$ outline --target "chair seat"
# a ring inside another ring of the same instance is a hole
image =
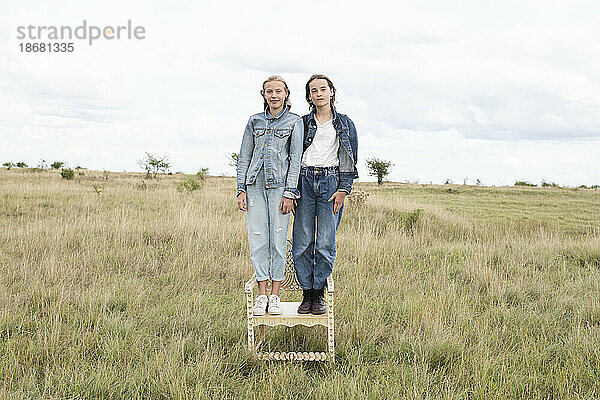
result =
[[[327,327],[328,325],[328,317],[327,313],[321,315],[307,314],[298,314],[297,309],[301,302],[280,302],[280,307],[284,313],[280,315],[274,315],[266,314],[262,316],[254,316],[254,325],[262,325],[271,326],[284,325],[289,327],[297,325],[312,326],[319,325]]]

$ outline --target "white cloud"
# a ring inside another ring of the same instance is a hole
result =
[[[226,154],[238,150],[242,131],[248,117],[263,106],[258,91],[264,78],[273,73],[284,74],[292,90],[293,112],[307,112],[303,91],[306,78],[316,71],[331,75],[338,88],[338,108],[356,121],[360,134],[361,179],[368,179],[363,159],[376,155],[394,161],[392,179],[441,182],[449,177],[456,181],[477,174],[484,183],[513,183],[514,179],[557,180],[564,184],[598,183],[600,131],[600,84],[595,77],[600,66],[599,26],[593,16],[598,4],[590,2],[504,2],[500,5],[473,1],[453,3],[431,1],[398,3],[393,9],[388,2],[346,2],[342,4],[312,1],[300,4],[275,2],[252,3],[244,2],[119,2],[111,0],[99,4],[74,2],[56,4],[27,1],[8,4],[0,29],[0,159],[19,158],[34,164],[39,158],[62,159],[94,168],[137,170],[136,160],[146,151],[169,153],[175,170],[193,171],[208,166],[213,173],[233,173]],[[74,54],[20,54],[15,30],[17,25],[79,25],[85,18],[90,25],[118,25],[130,20],[147,28],[143,41],[98,41],[92,46],[77,42]]]

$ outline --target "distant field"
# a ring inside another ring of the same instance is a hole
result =
[[[508,187],[496,188],[455,185],[384,184],[358,183],[355,187],[370,194],[363,207],[345,207],[339,234],[334,277],[336,281],[336,363],[332,365],[255,361],[246,350],[244,281],[251,276],[244,214],[236,209],[233,178],[209,177],[201,190],[187,194],[175,190],[183,175],[164,176],[142,183],[143,174],[88,172],[72,181],[62,180],[58,172],[0,171],[0,397],[14,399],[130,398],[149,399],[192,398],[311,398],[368,399],[415,398],[482,399],[600,399],[600,190]],[[325,350],[324,331],[300,327],[267,330],[267,345],[273,350]]]

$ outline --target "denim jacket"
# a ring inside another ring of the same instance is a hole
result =
[[[332,107],[333,117],[333,125],[336,131],[340,144],[338,153],[340,177],[339,182],[338,189],[350,193],[352,189],[353,179],[359,178],[356,166],[357,162],[358,145],[357,134],[355,126],[351,119],[344,114],[339,113]],[[315,110],[313,109],[310,113],[302,117],[304,125],[304,135],[303,152],[311,145],[317,129],[315,118]]]
[[[284,187],[284,197],[295,199],[301,197],[297,188],[302,152],[303,125],[302,118],[296,114],[289,112],[289,106],[285,106],[283,110],[275,117],[271,116],[269,109],[251,116],[245,129],[239,155],[237,171],[237,195],[246,190],[246,185],[254,184],[259,170],[264,167],[266,188]]]

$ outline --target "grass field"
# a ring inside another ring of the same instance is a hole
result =
[[[356,184],[370,195],[362,208],[346,206],[338,234],[338,252],[334,273],[336,284],[336,364],[257,362],[246,350],[244,281],[251,276],[244,214],[236,209],[233,178],[209,177],[202,190],[186,194],[175,190],[181,175],[165,176],[141,186],[141,174],[88,172],[72,181],[62,180],[58,172],[0,171],[0,397],[42,399],[108,398],[117,399],[244,398],[257,399],[308,398],[362,399],[444,398],[451,399],[600,399],[600,191],[583,189],[451,186],[407,184]],[[266,330],[269,349],[326,350],[325,331],[300,327]],[[93,184],[105,187],[98,196]]]

